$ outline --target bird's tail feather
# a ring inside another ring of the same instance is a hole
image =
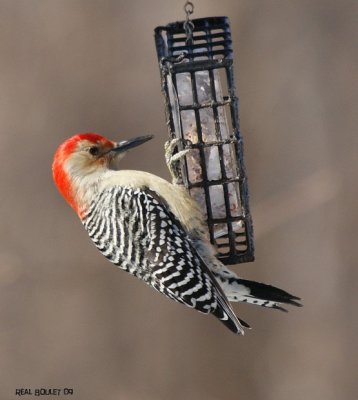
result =
[[[233,274],[228,277],[222,275],[213,273],[216,277],[230,302],[244,302],[270,308],[278,309],[282,311],[288,311],[280,305],[284,304],[301,307],[300,298],[289,293],[277,287],[253,281],[242,279]]]
[[[216,308],[216,309],[213,313],[213,315],[219,319],[223,324],[233,332],[240,335],[244,335],[244,332],[243,327],[247,328],[251,327],[244,321],[235,316],[235,314],[233,318],[232,316],[227,314],[227,312],[220,306]]]

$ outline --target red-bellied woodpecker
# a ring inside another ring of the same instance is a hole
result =
[[[113,164],[129,150],[149,140],[153,136],[144,136],[115,143],[95,133],[83,133],[72,137],[61,144],[55,154],[53,165],[53,176],[58,189],[79,216],[90,237],[102,254],[112,262],[172,299],[207,314],[213,314],[235,333],[243,334],[243,327],[249,327],[246,323],[236,317],[229,301],[239,301],[284,310],[279,304],[283,303],[300,306],[299,298],[272,286],[242,279],[225,267],[215,256],[215,250],[207,240],[201,212],[184,187],[146,172],[113,169]],[[177,144],[174,140],[166,146],[166,159],[171,172],[175,178],[173,164],[186,153],[180,152],[173,156],[173,150]]]

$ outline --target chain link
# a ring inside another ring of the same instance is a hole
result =
[[[193,32],[194,28],[194,24],[190,19],[191,14],[193,14],[194,10],[194,6],[192,2],[188,1],[187,1],[184,6],[184,10],[186,14],[186,20],[183,25],[186,35],[186,44],[190,44],[192,41]]]

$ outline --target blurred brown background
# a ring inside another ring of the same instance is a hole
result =
[[[118,0],[0,0],[0,146],[1,205],[0,256],[0,399],[15,399],[15,388],[74,388],[76,400],[244,399],[248,400],[357,399],[357,280],[358,276],[357,163],[357,54],[356,50],[357,0],[245,0],[195,1],[195,17],[226,15],[230,16],[235,47],[236,81],[241,103],[240,112],[256,237],[256,262],[235,267],[243,277],[274,283],[304,298],[305,307],[286,314],[245,305],[235,305],[236,312],[254,327],[243,337],[236,337],[214,320],[165,299],[140,282],[109,264],[92,244],[78,219],[58,194],[52,182],[51,164],[54,151],[65,138],[80,131],[96,131],[114,139],[154,132],[155,140],[134,152],[122,163],[125,168],[144,169],[168,178],[163,156],[166,129],[153,36],[153,27],[183,18],[183,0],[124,1]]]

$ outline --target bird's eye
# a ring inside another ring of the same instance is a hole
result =
[[[90,147],[89,150],[88,150],[91,155],[95,156],[99,154],[99,148],[96,146],[92,146],[94,147]]]

